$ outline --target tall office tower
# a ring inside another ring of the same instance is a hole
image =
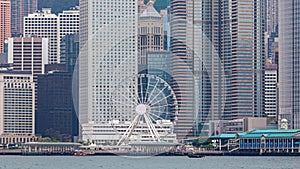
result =
[[[23,72],[13,72],[8,71],[4,72],[0,72],[0,140],[1,144],[5,142],[8,143],[16,143],[20,142],[33,141],[32,139],[35,133],[34,131],[35,127],[35,85],[33,81],[33,77],[29,71],[29,73]],[[6,141],[9,139],[11,141]]]
[[[48,64],[48,40],[49,39],[45,38],[23,37],[25,38],[9,38],[8,41],[8,63],[13,64],[13,67],[14,71],[21,71],[30,72],[33,74],[44,74],[44,69],[46,64]]]
[[[266,0],[266,28],[266,32],[271,33],[278,33],[278,0]]]
[[[139,17],[138,26],[138,55],[139,72],[145,69],[146,61],[147,61],[146,56],[147,52],[156,51],[163,51],[164,49],[164,23],[160,14],[154,9],[152,0],[147,5],[147,7]]]
[[[36,114],[36,133],[44,137],[49,137],[54,138],[61,141],[68,141],[73,140],[73,136],[77,136],[78,130],[77,126],[78,124],[76,114],[73,103],[72,94],[72,72],[55,71],[51,71],[38,76],[37,85],[38,92],[37,96],[38,98]]]
[[[171,3],[171,46],[172,58],[171,73],[176,86],[173,86],[180,104],[181,103],[179,112],[177,125],[175,129],[180,137],[190,136],[202,134],[209,134],[204,131],[204,126],[209,120],[228,119],[234,119],[242,117],[262,116],[263,108],[263,80],[264,44],[263,1],[255,0],[234,0],[230,1],[226,0],[208,0],[201,3],[191,0],[184,1],[174,0]]]
[[[75,34],[65,35],[61,40],[61,51],[60,49],[61,55],[61,63],[62,63],[66,64],[68,72],[73,72],[76,64],[79,53],[79,34],[77,33]]]
[[[38,0],[11,0],[11,33],[12,37],[17,37],[21,35],[22,35],[23,31],[24,20],[23,18],[29,14],[30,14],[36,11],[38,8],[37,9]]]
[[[64,11],[58,15],[51,13],[51,9],[47,8],[43,8],[42,11],[38,11],[32,14],[30,14],[24,18],[24,35],[26,35],[49,39],[49,63],[51,64],[56,63],[60,63],[60,40],[64,35],[69,34],[75,33],[79,31],[79,9],[73,9]]]
[[[9,37],[11,36],[11,25],[10,27],[11,21],[11,4],[10,0],[0,0],[0,26],[1,24],[0,31],[0,54],[3,54],[5,50],[5,40]]]
[[[264,64],[265,66],[264,35],[265,4],[264,0],[232,0],[232,37],[232,55],[231,64],[232,78],[231,82],[232,86],[232,114],[233,118],[248,117],[259,117],[263,115],[264,109]]]
[[[63,11],[63,12],[58,14],[59,23],[58,28],[59,31],[58,31],[60,42],[61,44],[62,38],[66,35],[71,35],[69,34],[79,33],[79,9],[77,8],[71,8],[71,9]],[[58,50],[57,50],[59,54],[61,54],[60,47],[60,45],[58,45]],[[60,58],[60,62],[64,62],[61,60]]]
[[[49,49],[48,47],[49,52],[48,53],[49,63],[59,63],[59,54],[57,49],[58,43],[59,45],[58,32],[58,17],[54,14],[51,13],[51,9],[45,8],[41,11],[38,11],[25,17],[24,18],[24,34],[25,36],[29,36],[43,38],[48,38],[49,40]]]
[[[267,0],[266,3],[266,22],[265,26],[266,38],[265,42],[266,44],[266,57],[269,58],[275,59],[275,40],[278,36],[278,0]]]
[[[170,8],[168,5],[167,9],[161,10],[160,12],[160,16],[161,14],[164,24],[163,24],[164,26],[164,50],[169,51],[170,51]]]
[[[137,74],[137,57],[138,53],[137,44],[138,24],[137,26],[138,14],[138,5],[137,0],[80,0],[80,42],[79,71],[79,119],[81,124],[89,122],[102,123],[107,123],[111,118],[120,120],[120,122],[129,121],[133,110],[133,106],[129,106],[128,102],[120,96],[118,102],[125,104],[113,107],[119,111],[111,111],[111,98],[114,91],[118,90],[118,87],[122,81],[125,81],[134,74]],[[131,85],[129,90],[134,94],[137,90],[135,85]]]
[[[300,17],[299,9],[300,7],[300,2],[296,0],[290,0],[286,1],[279,1],[279,107],[280,119],[287,119],[289,123],[289,128],[296,129],[300,128],[300,70],[299,58],[300,50],[300,39],[299,35],[300,31],[300,23],[299,25]]]
[[[265,113],[268,117],[272,117],[275,120],[277,120],[278,112],[278,101],[277,103],[278,97],[278,82],[277,69],[277,65],[270,62],[265,65],[265,88],[264,86],[265,94]]]

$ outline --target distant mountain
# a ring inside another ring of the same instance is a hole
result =
[[[38,0],[38,9],[47,8],[52,8],[52,12],[57,14],[58,13],[64,10],[66,10],[72,7],[80,5],[79,4],[79,0]],[[158,12],[162,9],[165,9],[170,4],[170,0],[156,0],[154,6]],[[145,0],[145,4],[146,3],[150,0]]]
[[[38,0],[38,9],[47,8],[52,8],[52,13],[56,13],[56,14],[63,11],[64,10],[70,9],[72,7],[78,6],[79,4],[79,0]]]

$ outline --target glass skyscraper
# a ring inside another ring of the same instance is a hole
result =
[[[11,33],[13,37],[16,36],[20,36],[23,32],[24,17],[28,15],[29,14],[34,13],[38,8],[37,9],[38,0],[11,0]]]
[[[178,0],[171,0],[171,50],[172,54],[171,61],[171,74],[175,84],[176,83],[175,91],[180,104],[180,108],[177,125],[175,129],[179,137],[194,136],[201,134],[206,135],[204,126],[209,120],[228,119],[233,119],[244,117],[261,116],[263,112],[263,86],[264,44],[264,1],[260,0],[210,0],[200,1],[188,0],[184,1]]]
[[[299,14],[300,6],[300,2],[297,0],[287,0],[283,1],[279,0],[279,35],[280,39],[279,44],[279,104],[279,119],[287,119],[289,123],[289,127],[294,129],[296,128],[300,128],[300,55],[300,36],[299,38],[300,30],[300,12]]]

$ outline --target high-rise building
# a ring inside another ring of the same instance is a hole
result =
[[[67,64],[66,65],[69,72],[73,72],[76,64],[79,53],[79,34],[68,34],[70,35],[65,35],[61,40],[60,54],[61,58],[61,63]]]
[[[79,37],[80,41],[79,72],[79,121],[81,124],[90,122],[99,123],[107,123],[112,119],[116,119],[121,122],[130,121],[134,109],[123,96],[116,101],[122,103],[118,106],[114,107],[114,110],[111,109],[111,98],[113,94],[118,88],[121,82],[126,80],[133,75],[137,73],[137,65],[138,51],[137,47],[138,37],[137,39],[138,29],[138,4],[137,0],[80,0],[80,33]],[[129,92],[134,95],[137,89],[134,84],[129,88]]]
[[[61,141],[68,141],[73,140],[73,136],[77,136],[78,130],[77,126],[78,126],[77,118],[73,103],[72,94],[72,73],[69,72],[51,71],[42,75],[38,75],[37,86],[38,92],[37,99],[38,97],[36,116],[36,134],[40,135],[43,137],[49,137],[54,138]]]
[[[70,10],[64,11],[58,15],[51,13],[51,9],[47,8],[43,8],[42,11],[38,11],[32,14],[30,14],[24,18],[24,35],[27,35],[35,37],[45,38],[49,38],[49,64],[56,63],[60,63],[60,41],[63,36],[69,34],[75,33],[79,31],[79,10],[74,8]]]
[[[13,67],[14,71],[21,71],[30,72],[33,74],[42,74],[44,73],[45,65],[48,64],[48,40],[49,39],[45,38],[23,37],[25,38],[9,38],[8,41],[8,62],[9,64],[13,64]]]
[[[147,61],[146,56],[147,52],[156,51],[163,51],[164,49],[164,23],[162,19],[162,16],[157,12],[153,6],[153,2],[151,0],[147,5],[142,14],[140,14],[138,24],[138,55],[139,73],[144,68],[146,67],[142,66],[147,64],[146,61]]]
[[[58,17],[54,14],[51,13],[51,9],[45,8],[41,11],[38,11],[25,17],[24,18],[24,34],[25,36],[29,36],[43,38],[48,38],[49,40],[49,49],[48,47],[49,52],[48,53],[49,63],[55,63],[59,62],[58,53],[57,47],[59,43],[58,34]]]
[[[232,114],[233,118],[250,117],[259,117],[263,115],[264,109],[264,73],[265,57],[264,38],[265,0],[232,0],[232,31],[232,48],[231,69],[232,73],[231,78],[232,104]]]
[[[268,117],[272,117],[275,120],[277,120],[278,112],[278,89],[278,81],[277,70],[277,66],[276,64],[268,63],[265,66],[265,78],[264,76],[265,81],[265,85],[264,89],[265,93],[265,113]]]
[[[278,0],[267,0],[266,3],[266,16],[265,29],[266,35],[265,44],[266,50],[265,50],[267,59],[268,58],[275,59],[275,52],[276,44],[275,39],[278,38]]]
[[[229,119],[236,119],[242,117],[248,117],[261,116],[263,112],[263,107],[264,47],[264,1],[256,0],[248,0],[244,1],[240,0],[217,0],[205,1],[201,3],[191,0],[184,1],[174,0],[171,3],[171,48],[172,56],[171,75],[176,85],[174,90],[179,101],[181,103],[178,116],[178,120],[175,129],[181,138],[191,135],[207,134],[209,133],[200,133],[204,126],[209,120]]]
[[[0,26],[1,24],[0,31],[0,54],[3,54],[5,50],[5,40],[7,40],[7,38],[11,36],[11,1],[9,0],[0,0]]]
[[[23,18],[29,14],[30,14],[36,11],[38,8],[37,9],[38,0],[11,0],[11,31],[12,37],[16,37],[20,36],[23,32],[24,19]]]
[[[300,23],[299,25],[300,17],[299,9],[300,7],[300,2],[296,0],[292,0],[286,1],[279,0],[279,119],[287,119],[289,124],[289,128],[295,129],[300,127],[300,66],[299,62],[300,46],[300,37],[298,36],[300,32]]]
[[[79,9],[78,7],[74,7],[67,10],[65,10],[58,14],[59,23],[58,28],[58,38],[60,41],[58,45],[58,49],[59,57],[61,53],[60,48],[60,47],[62,39],[64,36],[69,35],[76,33],[78,34],[79,32]],[[61,57],[58,58],[60,58],[59,61],[63,63],[65,63],[65,60],[61,60]],[[75,52],[79,50],[78,48]],[[75,61],[74,65],[76,63]],[[63,57],[62,59],[64,59]]]
[[[266,0],[266,25],[266,32],[271,33],[278,33],[278,1],[280,0]]]
[[[14,143],[21,142],[34,141],[32,139],[35,134],[35,85],[33,81],[33,77],[31,73],[21,72],[15,72],[5,71],[0,73],[0,143]]]

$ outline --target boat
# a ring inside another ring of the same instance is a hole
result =
[[[197,154],[188,154],[187,156],[190,158],[201,158],[205,157],[205,155]]]

